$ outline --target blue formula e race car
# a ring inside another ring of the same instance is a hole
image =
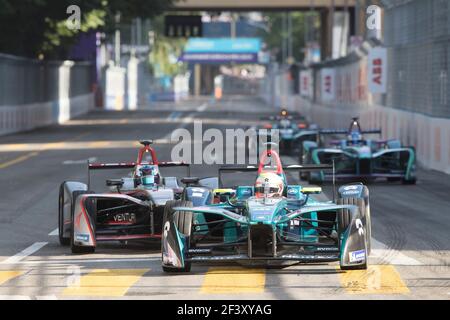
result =
[[[262,155],[258,166],[224,167],[219,170],[218,186],[223,173],[253,172],[258,176],[251,185],[246,185],[229,188],[215,189],[211,184],[208,188],[199,181],[197,185],[186,186],[185,192],[189,193],[191,201],[184,200],[166,204],[162,241],[162,267],[165,272],[189,272],[193,263],[218,262],[226,263],[234,262],[249,266],[281,267],[298,263],[309,263],[339,261],[341,269],[366,269],[370,249],[371,229],[368,188],[361,184],[346,185],[339,189],[337,201],[319,201],[316,194],[322,192],[320,187],[310,188],[287,184],[285,171],[300,170],[330,170],[330,165],[303,166],[295,165],[283,167],[276,151],[267,150]],[[267,159],[272,162],[266,165]]]
[[[361,179],[365,181],[370,181],[380,178],[384,178],[390,181],[401,181],[405,184],[416,184],[416,163],[415,148],[402,146],[400,140],[376,140],[366,139],[363,135],[374,134],[381,134],[381,130],[362,130],[357,117],[353,118],[350,127],[346,130],[318,130],[316,135],[346,135],[347,139],[331,141],[326,147],[324,143],[309,141],[304,141],[303,146],[302,163],[307,164],[332,164],[334,161],[335,169],[335,178],[348,180],[357,179]],[[311,183],[317,184],[332,178],[332,174],[321,171],[301,174],[301,178],[306,179]],[[318,142],[323,139],[317,139]]]

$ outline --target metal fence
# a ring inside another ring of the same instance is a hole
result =
[[[435,117],[450,118],[450,103],[448,95],[450,82],[448,82],[450,50],[450,4],[448,0],[415,0],[411,1],[397,0],[383,1],[385,5],[385,21],[384,39],[385,45],[388,49],[388,58],[391,62],[388,75],[390,83],[389,92],[387,96],[386,105],[390,107],[424,114]]]
[[[46,62],[8,55],[0,54],[0,108],[3,106],[14,106],[52,101],[60,98],[62,86],[67,88],[66,96],[73,97],[90,93],[92,90],[93,77],[92,64],[84,62],[68,62],[54,61]]]

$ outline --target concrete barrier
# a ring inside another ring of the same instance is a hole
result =
[[[0,135],[8,134],[32,129],[52,124],[61,123],[66,121],[74,117],[88,112],[94,105],[94,93],[82,95],[69,98],[65,98],[53,101],[42,103],[35,103],[22,105],[6,106],[0,106]]]

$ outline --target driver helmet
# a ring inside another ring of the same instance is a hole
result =
[[[274,172],[266,172],[260,174],[257,179],[255,185],[255,196],[259,198],[266,196],[267,197],[281,197],[283,193],[284,189],[284,184],[283,179],[279,175]]]
[[[141,177],[142,181],[143,186],[152,186],[159,183],[159,175],[156,168],[154,166],[148,165],[143,165],[139,167],[137,171],[137,175]]]

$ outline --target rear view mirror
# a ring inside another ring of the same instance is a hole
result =
[[[110,186],[115,186],[120,187],[124,184],[123,183],[122,179],[110,179],[106,180],[106,185],[112,187]]]

